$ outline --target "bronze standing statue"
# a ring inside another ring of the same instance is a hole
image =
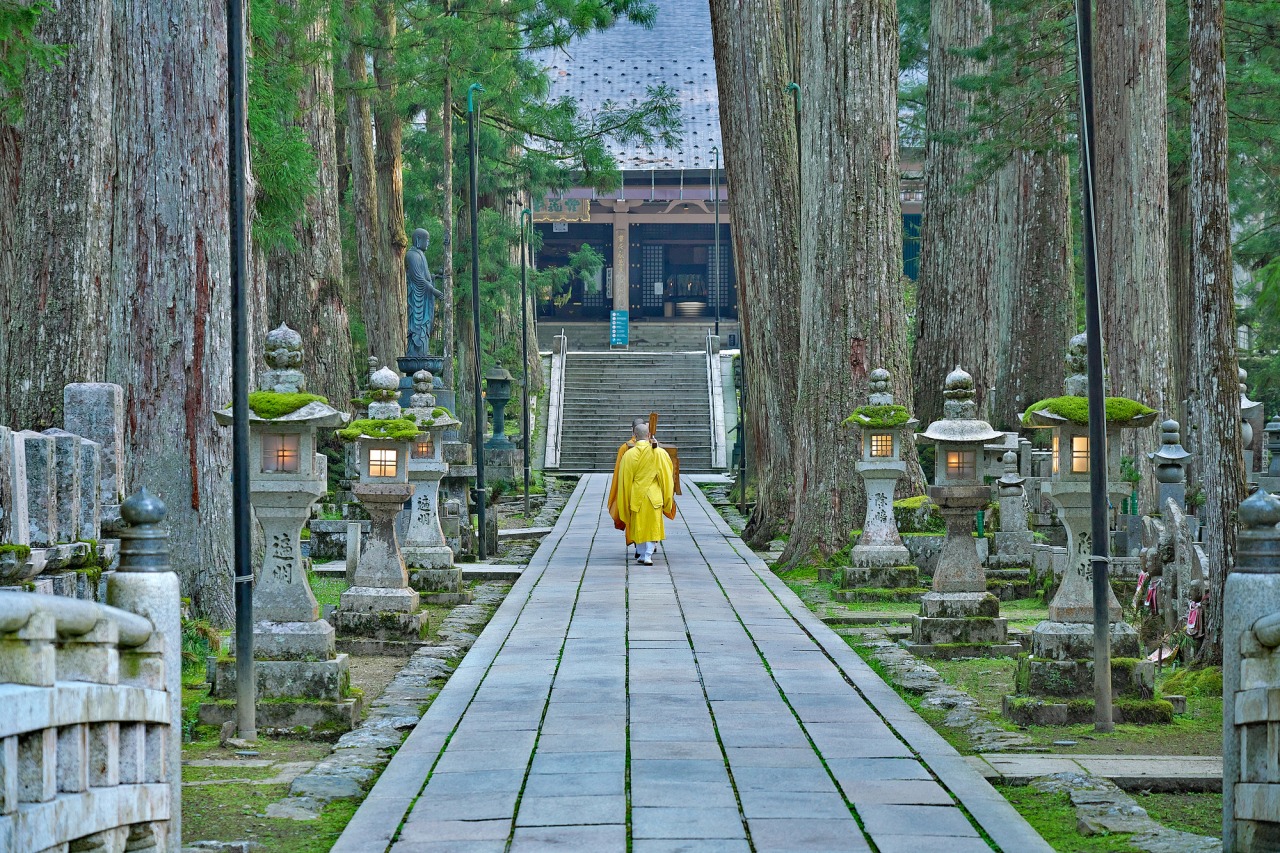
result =
[[[419,228],[412,233],[412,247],[408,250],[405,260],[408,307],[408,335],[406,353],[407,358],[423,358],[428,356],[428,344],[433,331],[436,309],[436,300],[445,294],[434,286],[433,278],[429,270],[425,253],[429,245],[430,236],[427,230]]]

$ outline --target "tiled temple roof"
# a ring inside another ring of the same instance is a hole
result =
[[[681,109],[682,139],[677,145],[669,147],[657,141],[653,147],[609,143],[621,169],[628,171],[710,169],[715,164],[711,148],[721,145],[716,81],[708,0],[656,0],[658,12],[654,28],[646,29],[624,21],[604,33],[593,33],[572,44],[567,52],[547,51],[537,58],[548,68],[551,99],[570,96],[587,115],[608,99],[622,105],[643,100],[648,88],[664,83],[677,92]]]

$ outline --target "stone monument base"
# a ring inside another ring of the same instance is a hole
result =
[[[887,567],[856,566],[842,569],[838,573],[839,586],[843,589],[868,588],[891,589],[915,588],[919,586],[918,568],[912,565],[905,565],[900,561]],[[903,548],[904,555],[907,549]]]
[[[322,619],[312,622],[286,622],[258,621],[254,627],[254,660],[303,661],[329,661],[335,654],[334,628]],[[234,647],[234,635],[232,641]]]
[[[961,592],[945,593],[931,592],[921,596],[921,613],[912,619],[912,640],[908,647],[917,656],[960,657],[985,657],[1014,655],[1020,651],[1020,646],[1007,642],[1007,620],[999,616],[999,602],[992,594],[984,592]]]
[[[353,729],[359,722],[362,705],[361,698],[355,697],[334,702],[319,700],[278,702],[258,701],[255,709],[257,731],[261,734],[280,736],[307,734],[312,735],[330,733],[335,736]],[[219,727],[236,718],[236,704],[234,700],[224,700],[201,704],[198,713],[199,724]]]
[[[1060,726],[1091,723],[1094,719],[1095,704],[1093,699],[1074,699],[1069,702],[1025,696],[1005,696],[1002,701],[1002,715],[1020,726],[1045,725]],[[1112,713],[1114,723],[1143,724],[1168,724],[1173,722],[1174,706],[1166,700],[1141,700],[1119,699],[1113,700]]]
[[[1016,531],[1012,532],[994,532],[994,553],[989,554],[986,562],[987,568],[1016,568],[1031,567],[1031,547],[1034,543],[1034,534],[1030,531]]]
[[[1032,629],[1031,653],[1033,657],[1054,660],[1091,660],[1093,656],[1093,623],[1060,622],[1045,619]],[[1138,657],[1139,650],[1137,630],[1120,620],[1110,624],[1111,650],[1113,657],[1122,658]]]
[[[426,614],[388,611],[375,612],[345,611],[339,608],[333,615],[335,627],[344,637],[351,636],[380,640],[415,641],[423,638],[428,630],[428,623]]]
[[[421,600],[426,603],[442,605],[452,605],[467,604],[471,602],[471,594],[464,586],[461,567],[450,566],[446,568],[426,569],[409,568],[409,583],[416,590],[421,591]]]
[[[1044,697],[1052,696],[1068,698],[1091,697],[1093,692],[1093,660],[1048,660],[1037,658],[1028,658],[1020,661],[1016,681],[1021,692]],[[1150,697],[1154,695],[1155,681],[1155,663],[1144,659],[1130,658],[1112,658],[1112,693],[1117,698],[1129,695],[1136,697]]]
[[[871,569],[882,568],[886,569],[907,567],[914,568],[907,565],[912,557],[905,545],[859,545],[854,546],[850,551],[850,561],[853,567]]]
[[[254,677],[257,695],[256,720],[259,732],[284,734],[313,733],[320,731],[339,733],[351,730],[358,724],[362,704],[360,698],[350,696],[349,656],[342,654],[323,660],[256,660],[259,649],[255,648]],[[237,661],[233,657],[216,660],[210,697],[213,701],[201,704],[197,717],[201,724],[218,726],[235,717]],[[270,623],[292,625],[320,624],[328,628],[328,641],[331,655],[333,644],[333,629],[323,622],[315,623]]]
[[[406,566],[410,573],[420,569],[439,570],[448,570],[452,568],[453,562],[453,550],[446,545],[430,546],[422,546],[406,545],[401,547]]]

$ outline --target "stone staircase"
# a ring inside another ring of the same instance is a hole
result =
[[[611,472],[618,447],[630,434],[632,418],[656,411],[660,415],[657,438],[678,448],[682,474],[712,471],[711,420],[706,357],[703,353],[570,352],[565,359],[565,368],[560,470],[567,472]]]

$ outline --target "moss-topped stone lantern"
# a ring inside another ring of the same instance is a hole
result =
[[[863,481],[866,494],[866,512],[861,534],[850,554],[851,567],[845,570],[843,587],[896,589],[915,587],[918,582],[917,568],[910,564],[910,555],[899,534],[893,510],[893,499],[896,483],[906,472],[906,464],[901,458],[904,438],[918,423],[903,406],[895,404],[891,388],[891,376],[887,370],[875,369],[869,376],[869,405],[858,407],[846,422],[859,428],[862,434],[862,457],[855,466]]]
[[[250,499],[267,545],[254,581],[254,636],[259,726],[277,731],[319,724],[341,730],[352,728],[359,716],[359,700],[347,698],[350,671],[346,654],[336,654],[334,628],[321,617],[308,581],[299,536],[314,503],[327,491],[327,458],[316,450],[317,429],[342,426],[349,416],[329,406],[323,397],[307,393],[304,375],[298,369],[302,355],[302,338],[284,324],[267,334],[264,356],[269,368],[260,375],[259,389],[249,395]],[[217,724],[233,717],[236,660],[221,660],[216,667],[212,695],[217,701],[201,708],[202,723]],[[234,415],[230,408],[215,413],[216,421],[229,427]]]
[[[944,418],[934,422],[917,438],[936,445],[935,482],[929,489],[930,500],[938,506],[948,530],[934,574],[932,590],[921,598],[921,614],[913,619],[913,649],[920,654],[940,653],[936,646],[945,646],[949,655],[962,646],[964,655],[1009,654],[1006,620],[999,617],[999,600],[987,591],[985,573],[973,534],[976,513],[992,501],[992,487],[984,483],[981,463],[985,444],[1004,439],[1004,435],[977,417],[973,377],[958,366],[946,377],[944,389]]]
[[[1005,714],[1021,724],[1081,722],[1092,720],[1093,607],[1089,424],[1086,335],[1078,334],[1069,341],[1064,396],[1043,400],[1029,407],[1021,417],[1024,427],[1053,429],[1052,475],[1041,487],[1055,505],[1067,534],[1067,563],[1061,583],[1049,607],[1049,619],[1039,623],[1032,631],[1031,657],[1020,662],[1020,696],[1006,699]],[[1126,718],[1122,698],[1139,699],[1153,687],[1154,664],[1138,660],[1138,633],[1122,619],[1121,607],[1113,592],[1108,588],[1108,613],[1099,615],[1109,621],[1113,660],[1112,681],[1118,722]],[[1112,397],[1105,400],[1108,472],[1120,470],[1119,431],[1151,425],[1158,412],[1132,399]],[[1107,479],[1108,498],[1117,505],[1131,493],[1128,482]]]
[[[405,415],[396,398],[400,378],[388,368],[381,368],[371,376],[369,416],[339,431],[339,438],[357,444],[360,476],[352,491],[371,518],[370,532],[357,562],[354,585],[342,593],[334,618],[340,633],[386,640],[411,640],[419,638],[425,626],[423,615],[419,613],[420,595],[410,588],[404,560],[395,530],[395,517],[416,489],[409,481],[409,458],[421,433],[416,418]]]
[[[408,461],[408,478],[415,487],[409,514],[403,550],[411,587],[425,593],[428,601],[434,603],[465,603],[468,598],[463,588],[461,569],[453,564],[453,553],[444,537],[440,519],[439,486],[449,467],[443,456],[445,430],[458,428],[459,423],[445,408],[436,406],[431,373],[421,369],[413,375],[414,391],[406,414],[417,421],[420,431],[412,446]]]

